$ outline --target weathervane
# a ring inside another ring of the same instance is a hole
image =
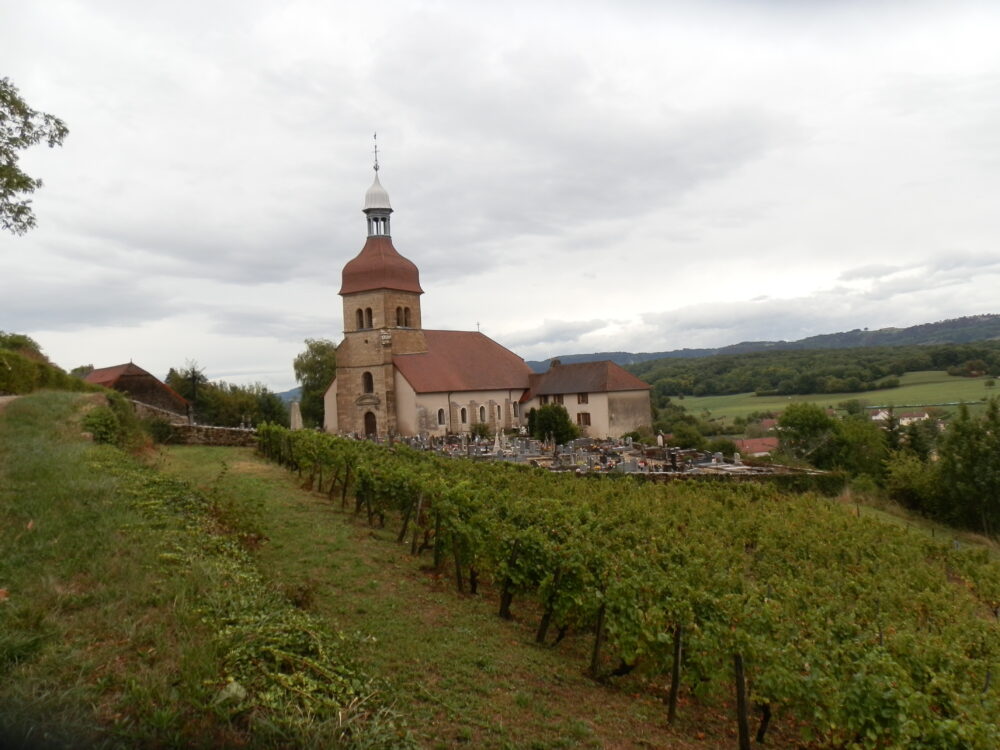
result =
[[[377,136],[377,132],[373,133],[374,149],[374,169],[377,174],[379,168],[378,157]]]

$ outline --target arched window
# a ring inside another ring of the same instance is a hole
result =
[[[479,420],[482,424],[486,422],[486,410],[485,406],[479,406]]]
[[[374,393],[374,386],[373,377],[372,373],[365,371],[362,376],[362,387],[363,393]]]
[[[397,327],[403,326],[403,312],[401,307],[396,307],[396,318],[395,323]]]
[[[445,412],[443,408],[438,409],[437,416],[437,422],[439,426],[443,426],[445,423]]]
[[[498,405],[496,405],[496,417],[497,421],[500,421],[502,417],[501,407],[498,403]]]
[[[404,319],[403,325],[406,327],[410,327],[411,323],[410,308],[406,307],[403,312]]]
[[[462,424],[466,424],[468,420],[467,419],[467,412],[466,408],[462,408],[460,411],[460,420]]]
[[[516,402],[512,403],[513,414],[514,418],[519,417],[519,404]]]
[[[373,328],[373,317],[371,308],[365,308],[365,318],[366,328]]]
[[[356,328],[359,330],[364,328],[364,315],[363,310],[359,308],[356,312]]]

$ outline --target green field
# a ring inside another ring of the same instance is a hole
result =
[[[789,404],[795,402],[808,402],[835,408],[841,402],[856,399],[868,406],[891,406],[901,409],[909,407],[938,406],[953,411],[957,402],[976,404],[999,391],[986,386],[987,377],[973,378],[951,376],[943,371],[908,372],[900,378],[901,385],[897,388],[859,393],[845,393],[758,397],[752,393],[718,396],[674,398],[675,403],[684,406],[691,414],[702,415],[707,411],[713,418],[726,418],[745,417],[754,412],[780,412]]]

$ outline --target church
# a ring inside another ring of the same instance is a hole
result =
[[[528,411],[551,402],[564,405],[584,437],[616,437],[651,423],[650,386],[610,361],[560,365],[556,360],[547,372],[534,374],[523,359],[480,332],[423,329],[421,314],[421,288],[418,267],[395,250],[390,233],[391,207],[388,194],[379,181],[377,160],[374,181],[364,197],[368,237],[360,253],[343,267],[340,294],[343,301],[344,338],[337,349],[336,375],[324,395],[324,427],[327,432],[375,437],[461,434],[470,432],[475,424],[485,424],[490,433],[525,426]]]

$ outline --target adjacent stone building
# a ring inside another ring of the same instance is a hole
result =
[[[523,359],[479,332],[422,329],[420,276],[416,265],[398,253],[390,236],[390,200],[379,180],[377,163],[374,182],[366,193],[364,209],[368,235],[362,251],[344,266],[340,293],[343,303],[344,337],[337,350],[337,372],[324,397],[326,431],[369,436],[404,435],[442,435],[470,432],[474,424],[485,424],[490,432],[521,427],[526,423],[526,410],[550,397],[581,398],[589,410],[571,409],[584,434],[595,437],[616,436],[651,423],[649,386],[609,361],[556,367],[541,375],[534,375]]]
[[[564,405],[573,423],[579,427],[582,436],[589,437],[619,436],[651,423],[649,385],[609,360],[562,365],[555,359],[547,372],[530,376],[528,389],[520,399],[523,411],[553,403]]]

